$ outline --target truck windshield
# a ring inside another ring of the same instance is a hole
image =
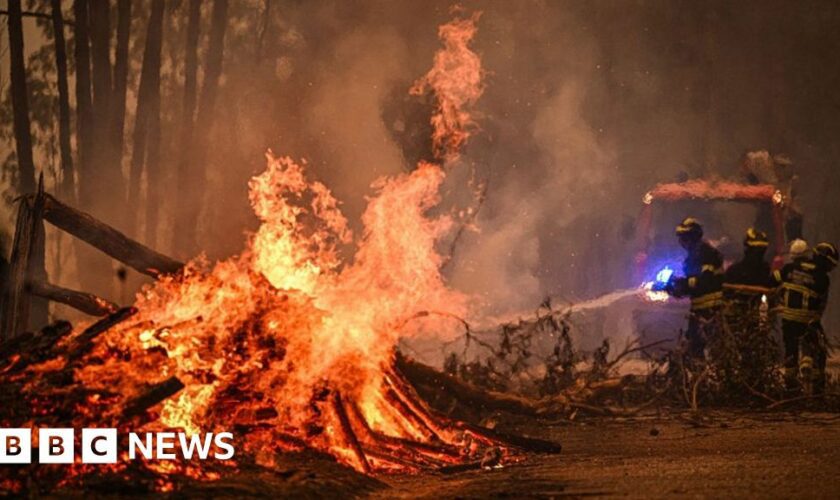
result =
[[[682,200],[674,202],[654,201],[652,208],[652,215],[649,239],[647,266],[644,274],[653,278],[664,266],[668,266],[680,273],[685,252],[679,245],[674,232],[675,227],[687,216],[696,217],[704,227],[704,238],[721,251],[727,265],[741,258],[744,234],[747,228],[754,227],[766,231],[771,242],[775,239],[772,217],[772,205],[768,202],[715,200],[717,201],[695,200]],[[767,256],[768,261],[773,257],[772,245]]]

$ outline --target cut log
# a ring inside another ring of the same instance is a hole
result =
[[[141,273],[154,277],[179,271],[185,264],[157,252],[129,238],[120,232],[90,215],[67,205],[47,194],[45,198],[44,209],[44,220],[69,233]]]
[[[33,295],[64,304],[87,314],[95,316],[103,316],[111,314],[117,311],[118,307],[117,305],[93,294],[72,290],[48,283],[36,280],[29,283],[28,291]]]
[[[110,328],[136,314],[138,310],[133,307],[126,307],[98,321],[86,329],[73,340],[66,353],[66,357],[69,362],[73,362],[88,353],[94,346],[93,340],[98,336],[106,331]]]
[[[457,378],[401,355],[396,356],[396,367],[406,378],[414,383],[420,383],[435,387],[450,394],[457,399],[467,404],[490,410],[500,410],[533,416],[538,414],[540,409],[538,402],[524,398],[496,392],[483,390],[469,383],[457,379]]]
[[[367,473],[371,473],[371,467],[365,454],[351,425],[342,401],[340,393],[336,392],[333,399],[333,408],[339,419],[341,426],[341,430],[348,444],[353,451],[363,470]]]
[[[31,364],[36,364],[55,357],[59,354],[55,347],[59,340],[72,332],[72,325],[65,321],[59,321],[42,329],[38,333],[26,332],[0,344],[0,373],[7,375],[19,373]]]
[[[124,418],[130,418],[141,414],[150,408],[176,394],[186,386],[175,376],[153,385],[146,391],[126,404],[122,414]]]

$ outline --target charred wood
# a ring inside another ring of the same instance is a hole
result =
[[[336,392],[333,397],[332,402],[332,406],[338,417],[341,425],[341,429],[347,443],[353,451],[365,472],[370,473],[371,467],[365,454],[353,429],[346,411],[344,407],[340,393]]]
[[[43,214],[44,210],[44,195],[40,194],[21,199],[17,218],[15,234],[7,277],[7,282],[0,297],[0,340],[10,338],[28,329],[30,318],[31,298],[25,288],[29,279],[34,276],[45,277],[43,248],[44,242]],[[47,318],[34,318],[39,321]]]
[[[87,314],[95,316],[104,316],[116,312],[118,308],[117,305],[93,294],[73,290],[49,283],[35,280],[29,283],[28,290],[32,295],[47,299],[51,301],[62,303]]]
[[[164,274],[175,273],[183,267],[183,263],[177,261],[159,253],[129,238],[109,225],[99,221],[90,215],[67,205],[49,195],[45,195],[44,219],[59,228],[73,235],[100,250],[115,259],[144,274],[155,277]]]
[[[0,374],[9,376],[22,371],[27,367],[53,358],[59,354],[56,346],[61,339],[72,332],[72,325],[65,321],[60,321],[41,329],[38,333],[26,332],[1,344],[0,345]]]
[[[127,403],[122,413],[124,418],[130,418],[141,414],[150,408],[176,394],[185,387],[183,383],[175,376],[153,385],[145,392]]]
[[[89,352],[94,346],[94,339],[115,325],[127,319],[136,314],[138,310],[133,307],[126,307],[100,320],[89,327],[76,337],[72,341],[71,345],[67,347],[66,357],[69,362],[77,360]]]

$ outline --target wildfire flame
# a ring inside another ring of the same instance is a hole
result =
[[[484,89],[482,82],[484,74],[479,56],[470,49],[469,45],[477,30],[476,24],[481,16],[479,11],[468,18],[458,18],[440,27],[438,33],[446,48],[437,52],[432,69],[415,83],[410,92],[417,95],[431,89],[437,99],[437,105],[431,119],[433,130],[432,138],[434,151],[437,158],[451,160],[457,157],[460,150],[470,136],[470,130],[476,126],[467,108],[479,99]]]
[[[448,216],[430,217],[427,212],[439,202],[438,190],[446,174],[438,164],[422,163],[410,173],[378,180],[373,186],[376,191],[362,217],[363,233],[354,241],[338,202],[327,187],[306,177],[306,163],[267,153],[267,169],[249,182],[250,204],[261,223],[240,255],[212,265],[198,257],[178,275],[164,277],[139,292],[136,302],[137,313],[99,336],[89,358],[98,360],[75,368],[74,378],[92,392],[117,393],[130,400],[147,382],[177,377],[185,388],[160,406],[158,418],[146,424],[152,428],[180,428],[190,433],[246,428],[244,450],[257,457],[270,457],[272,452],[305,446],[324,451],[360,471],[411,470],[422,464],[456,463],[496,444],[479,434],[434,418],[393,371],[395,345],[409,318],[426,315],[425,326],[452,327],[423,313],[432,310],[462,316],[468,307],[468,297],[447,288],[439,272],[442,260],[434,245],[452,224]],[[435,57],[434,67],[411,91],[430,87],[438,98],[438,109],[433,119],[435,147],[441,158],[452,159],[467,139],[472,121],[465,107],[482,95],[480,58],[469,49],[479,15],[457,19],[439,28],[445,47]],[[117,412],[110,399],[91,399],[79,418],[106,421]],[[355,241],[356,249],[352,259],[342,258],[338,249]],[[44,372],[57,367],[43,365],[34,369]]]

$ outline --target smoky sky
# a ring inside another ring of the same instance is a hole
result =
[[[808,238],[836,238],[837,223],[821,214],[832,209],[834,140],[829,130],[837,130],[837,118],[828,110],[838,102],[832,88],[839,78],[832,55],[837,46],[837,8],[830,3],[740,2],[528,2],[468,2],[462,7],[483,12],[474,44],[486,71],[486,90],[473,113],[481,130],[472,138],[463,161],[488,182],[488,195],[477,220],[479,233],[465,233],[447,270],[454,286],[479,294],[492,310],[527,306],[547,294],[577,298],[628,285],[626,269],[632,249],[629,239],[643,193],[658,182],[701,176],[739,177],[738,162],[747,151],[763,149],[792,156],[800,175]],[[425,72],[437,47],[436,26],[449,18],[449,3],[353,2],[330,3],[302,3],[288,21],[299,36],[290,52],[288,92],[300,104],[292,130],[282,133],[288,150],[311,159],[317,173],[327,179],[351,215],[362,210],[365,188],[374,177],[411,168],[429,147],[423,131],[429,114],[423,104],[405,96],[411,82]]]
[[[746,1],[471,1],[460,4],[467,11],[482,10],[473,47],[483,60],[486,90],[473,111],[478,127],[443,194],[463,201],[467,170],[488,184],[487,195],[476,220],[477,232],[464,232],[445,271],[451,285],[476,295],[485,311],[500,312],[533,305],[547,294],[572,300],[632,285],[627,269],[632,261],[632,234],[642,195],[656,183],[701,176],[739,178],[738,162],[747,151],[764,150],[792,157],[800,179],[799,189],[807,239],[840,241],[840,224],[836,217],[840,188],[834,165],[838,154],[840,66],[835,62],[840,43],[840,6],[835,2]],[[262,169],[264,150],[307,160],[314,175],[332,188],[350,219],[357,221],[375,178],[411,170],[419,159],[428,157],[429,98],[407,96],[410,85],[428,70],[438,44],[437,27],[451,18],[449,1],[278,1],[259,58],[251,50],[256,19],[243,15],[228,35],[225,72],[208,159],[209,187],[202,200],[204,211],[199,241],[213,259],[229,255],[241,249],[243,232],[256,226],[247,204],[246,179]],[[258,3],[233,1],[232,12],[246,12]],[[835,292],[830,315],[840,313]],[[162,234],[162,251],[171,235]]]

